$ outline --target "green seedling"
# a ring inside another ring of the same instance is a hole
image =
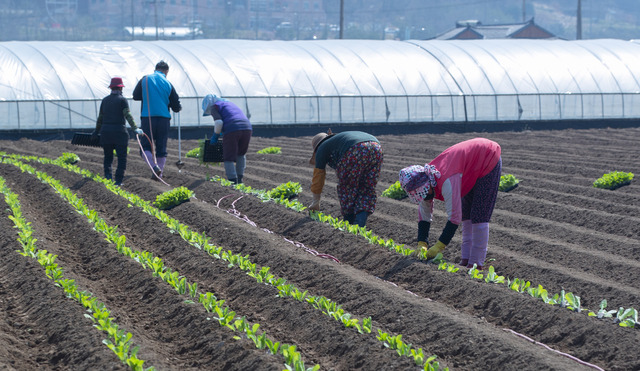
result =
[[[61,156],[56,159],[55,161],[67,164],[74,164],[81,160],[80,159],[78,155],[74,153],[64,152]]]
[[[638,315],[637,311],[633,308],[626,308],[620,307],[616,314],[616,318],[613,321],[623,327],[629,327],[634,328],[638,320]]]
[[[468,270],[468,275],[472,278],[481,280],[483,279],[483,275],[480,270],[477,269],[477,265],[475,264],[474,263],[473,267]]]
[[[600,304],[598,313],[591,312],[588,313],[588,316],[594,316],[598,318],[599,319],[608,318],[612,318],[614,313],[615,314],[619,311],[613,310],[606,310],[607,304],[608,304],[606,299],[603,299]]]
[[[515,278],[514,281],[509,280],[508,278],[507,283],[507,284],[511,290],[516,291],[521,293],[526,292],[531,284],[531,283],[532,282],[523,280],[524,279]]]
[[[194,197],[194,192],[183,186],[181,186],[169,191],[163,193],[157,196],[153,204],[160,210],[165,210],[169,209],[189,200],[192,197]]]
[[[408,197],[407,193],[404,190],[401,186],[399,181],[397,181],[388,188],[382,192],[382,196],[390,198],[399,200]]]
[[[514,187],[518,185],[519,181],[514,175],[510,174],[504,174],[506,175],[501,175],[499,187],[499,191],[507,191],[513,189]]]
[[[460,269],[454,265],[456,264],[447,263],[449,262],[447,262],[443,261],[439,263],[438,268],[440,270],[446,270],[447,272],[454,273],[458,271]]]
[[[615,172],[606,173],[601,177],[594,181],[593,186],[597,188],[609,189],[612,190],[624,185],[628,184],[633,180],[634,174],[630,172],[613,171]]]
[[[280,154],[281,152],[281,148],[279,147],[267,147],[256,152],[259,154]]]
[[[298,196],[298,194],[303,190],[300,184],[296,182],[288,182],[282,184],[271,190],[267,192],[267,196],[271,199],[290,199]],[[249,193],[245,189],[244,192]]]
[[[187,152],[185,156],[189,158],[201,158],[201,148],[199,147],[197,147]]]
[[[485,282],[490,283],[502,283],[505,281],[505,277],[499,275],[495,272],[495,268],[493,266],[489,266],[487,276],[486,274]]]

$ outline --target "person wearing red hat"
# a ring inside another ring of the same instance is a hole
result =
[[[112,77],[109,87],[112,93],[102,99],[98,117],[96,121],[96,126],[93,136],[99,135],[101,144],[104,152],[104,173],[106,179],[112,179],[112,170],[113,154],[115,150],[118,159],[115,175],[115,184],[121,187],[126,169],[127,154],[129,135],[126,129],[125,119],[136,134],[140,135],[144,132],[138,128],[130,112],[128,101],[122,96],[122,90],[124,86],[122,78],[118,77]]]

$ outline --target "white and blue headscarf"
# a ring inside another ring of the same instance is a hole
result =
[[[224,99],[212,94],[209,94],[204,97],[202,104],[203,114],[203,116],[207,116],[211,115],[211,110],[214,104],[220,101],[226,101],[226,99]]]

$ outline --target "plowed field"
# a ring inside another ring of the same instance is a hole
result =
[[[437,357],[441,367],[464,370],[587,370],[596,367],[608,370],[640,370],[639,329],[621,327],[612,320],[587,316],[588,310],[597,312],[602,299],[608,299],[608,309],[640,308],[640,187],[637,180],[613,191],[593,188],[592,181],[613,170],[640,174],[640,128],[448,134],[378,135],[385,154],[378,194],[395,182],[401,167],[428,162],[448,146],[479,135],[496,141],[502,146],[503,174],[514,174],[521,185],[508,193],[500,192],[491,223],[488,262],[502,276],[530,281],[532,286],[542,285],[552,296],[564,290],[581,297],[581,313],[511,290],[506,283],[490,283],[470,277],[464,269],[451,273],[414,257],[407,257],[310,218],[306,211],[298,212],[206,179],[215,175],[224,176],[223,166],[201,166],[196,159],[182,157],[186,165],[180,172],[174,164],[178,158],[177,141],[171,140],[165,180],[172,187],[187,186],[197,197],[165,212],[171,217],[211,238],[208,242],[241,255],[311,295],[328,297],[357,319],[371,317],[374,329],[402,336],[402,341]],[[120,326],[131,333],[140,359],[160,370],[283,370],[284,358],[256,348],[250,340],[222,326],[200,305],[189,300],[131,259],[122,255],[53,189],[12,164],[0,163],[0,175],[19,197],[25,219],[30,222],[39,247],[59,256],[56,261],[70,279],[104,303]],[[307,366],[320,365],[322,370],[418,370],[412,357],[401,356],[376,338],[377,333],[361,334],[306,303],[278,296],[275,287],[259,283],[242,271],[191,246],[159,220],[94,181],[54,165],[32,161],[28,164],[56,179],[84,200],[85,204],[126,237],[128,246],[153,253],[203,291],[211,292],[275,340],[296,346]],[[94,329],[82,306],[64,295],[35,260],[18,254],[17,233],[2,200],[0,224],[0,369],[127,369],[102,342],[107,335]],[[308,164],[311,137],[253,137],[248,156],[244,184],[267,191],[285,182],[299,182],[304,190],[297,198],[307,206],[311,201],[310,185],[313,169]],[[417,244],[417,207],[405,200],[378,197],[377,209],[366,224],[376,235],[410,247]],[[64,152],[74,152],[82,159],[76,165],[102,176],[102,149],[74,146],[68,141],[0,141],[1,152],[56,158]],[[151,179],[151,172],[138,155],[137,142],[133,141],[123,189],[150,201],[171,188]],[[323,212],[339,217],[335,174],[329,168],[321,205]],[[431,236],[437,237],[447,221],[443,202],[437,202]],[[443,253],[447,262],[459,262],[460,231]],[[280,146],[283,154],[257,154],[258,149]],[[182,141],[182,155],[198,145],[196,140]],[[337,258],[339,262],[309,253],[301,246]]]

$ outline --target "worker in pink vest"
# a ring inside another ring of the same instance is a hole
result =
[[[399,175],[400,183],[412,202],[418,204],[418,244],[426,253],[427,258],[433,258],[444,250],[451,240],[460,224],[462,225],[461,265],[471,268],[474,264],[482,271],[485,261],[489,235],[489,223],[496,202],[502,167],[501,148],[498,143],[484,138],[475,138],[451,146],[426,165],[413,165],[400,170]],[[435,244],[429,248],[428,243],[429,230],[432,220],[434,198],[445,202],[445,208],[449,219],[442,233]]]

